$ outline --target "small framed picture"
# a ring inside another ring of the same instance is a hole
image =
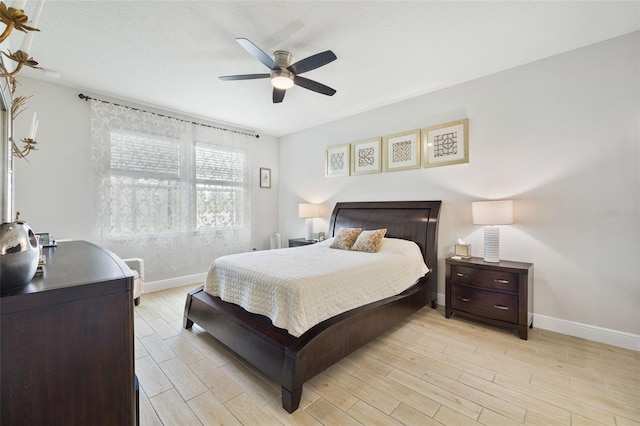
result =
[[[53,247],[57,246],[57,245],[56,241],[52,238],[48,232],[44,232],[40,233],[35,233],[36,236],[41,247]]]
[[[328,177],[349,176],[350,172],[350,144],[344,144],[342,145],[338,145],[327,147],[325,157],[325,175]]]
[[[385,136],[383,139],[384,172],[414,169],[420,168],[421,163],[421,156],[420,129]]]
[[[260,187],[263,188],[271,188],[271,169],[269,168],[260,168]]]
[[[467,259],[471,258],[471,245],[469,244],[455,244],[454,247],[454,255],[463,259]]]
[[[381,138],[378,137],[364,140],[352,143],[351,154],[351,168],[353,175],[362,174],[381,173]]]
[[[457,164],[468,163],[469,159],[468,122],[468,118],[457,121],[426,128],[422,130],[423,137],[424,167],[434,167]]]

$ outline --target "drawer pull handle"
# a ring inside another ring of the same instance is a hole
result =
[[[494,279],[494,282],[501,284],[509,284],[509,280],[499,279]]]
[[[510,308],[508,306],[502,305],[494,305],[494,308],[502,310],[509,310]]]
[[[463,302],[469,302],[470,300],[470,299],[463,297],[458,296],[459,297],[457,298]]]
[[[459,273],[459,272],[455,274],[459,277],[469,277],[469,275],[467,274]]]

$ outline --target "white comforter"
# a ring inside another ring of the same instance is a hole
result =
[[[320,243],[301,247],[244,253],[220,257],[214,261],[208,273],[205,285],[205,291],[224,300],[241,306],[248,311],[269,317],[275,326],[287,330],[289,334],[298,337],[315,325],[342,312],[400,293],[411,286],[428,271],[419,248],[414,242],[385,238],[378,253],[367,253],[334,249],[330,248],[331,239]]]

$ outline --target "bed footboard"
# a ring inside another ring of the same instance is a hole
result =
[[[205,293],[202,286],[188,293],[185,305],[183,327],[190,328],[195,322],[218,340],[268,377],[281,385],[283,408],[290,413],[299,407],[304,382],[335,363],[386,331],[429,303],[430,274],[427,274],[415,285],[401,294],[349,311],[320,323],[298,338],[291,336],[284,330],[274,327],[268,318],[248,312],[236,305],[227,303],[218,298]]]

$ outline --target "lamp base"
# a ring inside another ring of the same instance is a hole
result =
[[[499,255],[499,228],[494,226],[484,226],[484,261],[491,263],[496,263],[500,262]]]
[[[314,239],[313,238],[313,218],[307,218],[305,223],[306,229],[305,236],[305,240],[309,241]]]

